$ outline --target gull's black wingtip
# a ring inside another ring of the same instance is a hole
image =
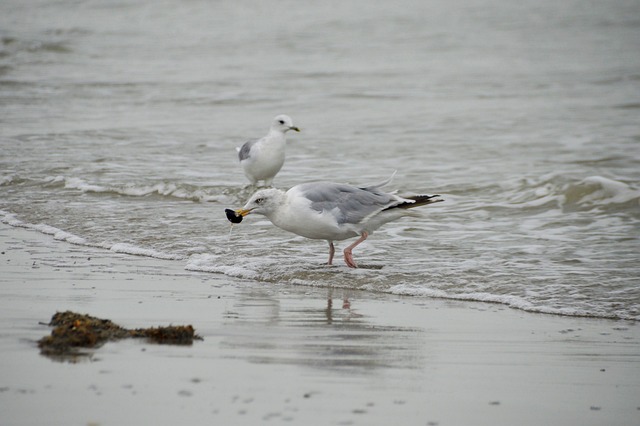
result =
[[[439,202],[443,202],[445,200],[440,198],[436,198],[441,196],[439,195],[417,195],[413,196],[402,197],[412,201],[402,203],[390,208],[399,208],[408,209],[421,206],[432,204]]]

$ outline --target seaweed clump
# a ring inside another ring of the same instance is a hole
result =
[[[193,340],[202,340],[202,338],[196,335],[194,329],[190,324],[185,326],[179,326],[157,327],[129,330],[129,337],[138,338],[146,338],[151,341],[160,344],[189,345],[193,344]]]
[[[46,336],[38,341],[38,345],[43,355],[56,358],[75,357],[79,355],[89,355],[82,352],[82,348],[96,348],[108,341],[113,341],[128,338],[145,338],[152,342],[160,344],[191,345],[194,340],[203,340],[200,336],[196,335],[194,329],[191,325],[142,328],[130,330],[122,327],[107,319],[102,319],[69,311],[55,313],[48,325],[54,327],[50,336]]]

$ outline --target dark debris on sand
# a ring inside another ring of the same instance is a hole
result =
[[[196,340],[203,340],[200,336],[196,335],[192,325],[180,326],[154,327],[145,329],[141,328],[131,330],[123,328],[109,320],[97,318],[87,315],[67,311],[54,314],[49,325],[54,327],[50,336],[46,336],[38,341],[38,345],[43,355],[56,358],[73,357],[83,354],[79,351],[83,348],[97,348],[106,342],[128,338],[146,338],[152,342],[161,344],[190,345]]]

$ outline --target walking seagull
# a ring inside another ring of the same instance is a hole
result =
[[[295,186],[287,191],[272,188],[260,190],[253,195],[243,208],[234,211],[227,208],[227,217],[232,222],[239,223],[245,215],[254,213],[266,216],[273,224],[282,229],[307,238],[328,240],[329,246],[328,266],[332,264],[335,252],[334,241],[355,237],[360,237],[343,250],[346,266],[353,268],[357,267],[352,254],[353,249],[365,240],[371,234],[384,224],[404,216],[413,215],[408,209],[443,201],[438,195],[421,195],[402,197],[379,190],[392,179],[382,183],[366,187],[357,187],[345,184],[326,182],[306,183]]]

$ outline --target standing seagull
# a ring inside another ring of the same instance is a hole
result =
[[[300,131],[298,127],[293,126],[292,119],[286,115],[278,115],[274,119],[269,131],[267,135],[259,139],[248,140],[242,147],[237,148],[240,163],[247,178],[255,185],[260,181],[264,181],[265,186],[270,186],[275,176],[284,164],[285,156],[286,140],[285,133],[290,130]]]
[[[355,242],[344,249],[344,262],[351,268],[357,267],[352,254],[352,250],[383,224],[411,214],[407,209],[443,201],[436,196],[423,195],[400,197],[392,193],[387,193],[379,189],[392,179],[382,183],[366,187],[355,187],[350,185],[326,182],[307,183],[294,186],[286,192],[273,188],[258,191],[253,195],[242,209],[227,212],[228,219],[237,224],[249,213],[257,213],[265,216],[277,227],[307,238],[328,240],[329,246],[329,254],[328,265],[332,264],[335,251],[334,241],[355,237],[359,237]]]

